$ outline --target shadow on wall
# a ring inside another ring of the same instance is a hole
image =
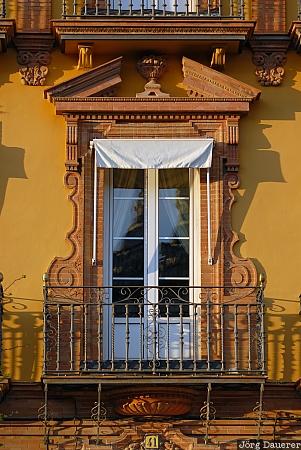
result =
[[[24,156],[25,152],[24,149],[15,147],[8,147],[2,144],[2,124],[0,121],[0,215],[1,213],[4,202],[8,181],[11,178],[20,178],[27,179],[24,166]]]
[[[269,375],[271,379],[276,379],[286,381],[296,379],[296,374],[300,374],[301,346],[301,317],[297,314],[286,314],[286,305],[289,303],[298,303],[298,301],[283,299],[279,299],[265,298],[266,310],[266,324],[265,328],[269,330],[266,338],[267,348],[270,363],[269,370]]]
[[[42,344],[43,338],[43,317],[42,313],[36,312],[28,312],[25,304],[29,299],[16,299],[12,298],[10,306],[4,303],[3,326],[3,340],[2,344],[3,356],[3,374],[13,379],[24,380],[37,380],[41,375],[42,352],[43,348]]]

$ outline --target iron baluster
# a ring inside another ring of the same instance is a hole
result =
[[[230,0],[230,6],[229,4],[230,8],[230,17],[233,17],[234,15],[234,1],[237,1],[235,0]]]
[[[2,0],[2,17],[5,18],[6,16],[6,0]]]
[[[97,349],[98,355],[98,369],[100,372],[101,367],[102,353],[103,342],[102,335],[102,306],[100,300],[101,299],[98,299],[97,312],[98,329],[97,333],[98,351]]]
[[[244,0],[240,0],[240,6],[239,4],[240,8],[239,15],[242,20],[244,20],[245,16],[245,5]]]
[[[44,317],[43,324],[43,374],[45,374],[47,370],[47,351],[48,353],[47,344],[47,338],[48,334],[47,323],[48,312],[47,297],[47,288],[44,284],[43,289],[44,302],[43,307],[43,319]],[[2,326],[3,296],[3,290],[1,282],[0,285],[1,306],[0,304],[1,323],[0,324],[1,328],[0,332],[2,338]],[[0,353],[2,350],[2,340],[1,338],[0,345]],[[2,362],[2,358],[1,357],[0,362]]]
[[[73,16],[76,16],[77,14],[77,4],[76,0],[74,0],[73,3]]]
[[[167,358],[166,365],[166,370],[169,371],[170,369],[170,305],[171,304],[167,303],[166,307],[166,311],[167,329],[167,341],[166,358]]]
[[[192,336],[193,344],[192,348],[193,352],[193,371],[196,372],[197,368],[197,341],[196,337],[197,311],[197,306],[193,301],[192,312]]]
[[[156,0],[152,0],[151,11],[152,18],[153,17],[155,17],[156,9]]]
[[[56,361],[56,370],[59,371],[60,369],[60,340],[61,342],[60,335],[60,322],[61,310],[61,306],[59,303],[57,306],[57,342]]]
[[[119,0],[118,5],[118,15],[121,15],[122,13],[122,0]]]
[[[221,305],[220,314],[221,333],[221,370],[224,371],[225,369],[225,356],[224,339],[224,330],[225,324],[224,317],[225,313],[224,308],[224,304]]]
[[[180,325],[180,371],[184,370],[183,369],[184,345],[184,336],[183,317],[183,305],[181,304],[179,305]]]
[[[114,371],[115,367],[115,307],[114,302],[111,306],[111,348],[111,370]]]
[[[71,307],[70,322],[70,370],[73,371],[74,369],[74,306],[72,303]]]
[[[153,322],[153,328],[152,333],[153,337],[152,354],[153,352],[152,365],[152,369],[154,375],[156,372],[156,365],[157,347],[158,343],[157,326],[157,319],[156,321],[157,311],[156,306],[153,302],[152,307],[152,311],[151,311]]]
[[[237,372],[239,363],[238,358],[238,305],[235,304],[234,307],[234,349],[235,365],[235,369]]]
[[[106,6],[107,4],[106,13],[109,17],[110,14],[111,6],[111,0],[106,0]],[[114,2],[113,4],[113,10],[114,8]]]
[[[211,16],[211,0],[208,0],[207,3],[207,15],[210,16]]]
[[[99,14],[99,7],[98,0],[95,0],[95,15],[98,16]]]
[[[139,321],[140,339],[140,344],[139,363],[139,369],[141,372],[142,368],[142,364],[144,351],[144,339],[143,320],[143,306],[140,302],[139,304]]]
[[[177,16],[178,14],[178,9],[177,11],[178,7],[178,1],[176,0],[174,2],[174,16]]]
[[[221,17],[222,15],[222,7],[221,0],[218,0],[218,16]]]
[[[186,0],[185,7],[186,5],[186,15],[189,16],[189,0]]]
[[[128,302],[125,306],[126,321],[125,340],[125,370],[128,371],[129,365],[128,366],[129,358],[129,353],[130,339],[129,320],[129,307]]]
[[[87,0],[84,0],[84,16],[87,16],[88,14],[88,9]]]
[[[207,306],[207,350],[207,368],[208,372],[210,370],[211,350],[211,307],[209,293],[208,291]]]
[[[247,308],[247,318],[248,336],[248,369],[250,372],[252,368],[251,365],[251,355],[252,357],[251,348],[251,315],[250,306],[248,303]]]
[[[63,0],[62,5],[62,18],[65,19],[66,19],[67,13],[67,4],[66,0]]]
[[[133,0],[129,0],[129,15],[133,15]]]
[[[87,370],[87,345],[88,321],[88,317],[87,304],[85,304],[83,305],[84,311],[84,340],[83,344],[84,348],[84,370]]]

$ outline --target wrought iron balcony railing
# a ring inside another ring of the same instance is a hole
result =
[[[76,287],[72,288],[52,287],[45,287],[44,322],[44,375],[60,375],[86,373],[111,374],[147,373],[154,374],[184,373],[255,374],[261,375],[265,373],[264,314],[263,293],[262,288],[188,287],[173,287],[117,286],[115,287]]]
[[[6,16],[6,0],[1,0],[0,3],[0,16],[1,18],[5,18]]]
[[[244,19],[245,15],[245,11],[244,0],[228,0],[223,2],[220,0],[76,0],[63,0],[62,5],[62,18],[92,18],[104,16],[125,17],[125,16],[136,17],[191,17],[218,18],[235,18]]]

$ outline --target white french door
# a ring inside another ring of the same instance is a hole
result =
[[[106,183],[105,219],[105,274],[107,285],[112,286],[108,296],[110,304],[104,313],[104,354],[106,359],[121,360],[156,360],[160,361],[184,359],[191,359],[192,329],[189,286],[198,284],[199,263],[198,256],[200,252],[199,234],[199,171],[195,169],[150,169],[146,170],[130,169],[113,169],[109,171]]]

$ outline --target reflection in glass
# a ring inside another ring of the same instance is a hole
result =
[[[144,233],[144,204],[143,200],[131,199],[124,199],[120,200],[114,200],[114,228],[113,232],[115,237],[143,237]]]
[[[159,237],[189,237],[189,200],[177,199],[172,199],[164,200],[160,199],[159,202]]]
[[[189,197],[189,169],[163,169],[159,171],[159,198],[166,197]]]
[[[144,170],[122,169],[114,169],[113,176],[114,198],[119,197],[130,197],[143,198],[144,180]]]
[[[144,244],[143,239],[117,239],[113,239],[113,277],[144,277]]]
[[[189,256],[188,252],[189,244],[189,240],[181,240],[176,239],[172,240],[159,240],[159,277],[189,277]]]

